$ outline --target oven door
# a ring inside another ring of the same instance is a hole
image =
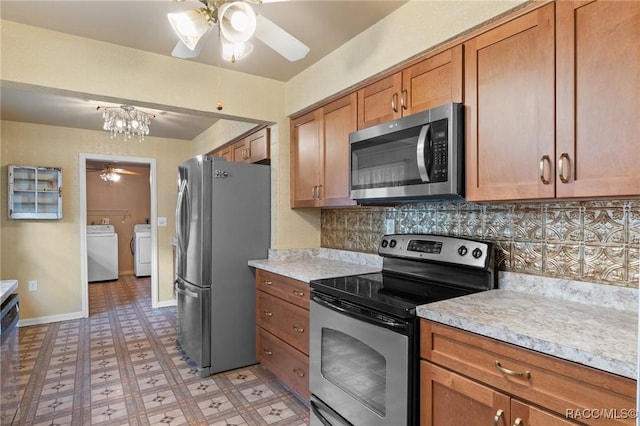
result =
[[[327,418],[342,418],[354,425],[406,425],[410,422],[409,397],[409,359],[410,355],[409,336],[390,328],[407,329],[407,325],[387,317],[381,319],[364,315],[360,312],[351,312],[343,306],[335,306],[328,300],[312,293],[310,311],[310,389],[314,399],[322,401],[322,410],[312,410],[311,426],[342,426],[344,422],[333,422]],[[327,415],[317,414],[323,410]]]

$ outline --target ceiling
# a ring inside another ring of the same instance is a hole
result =
[[[266,0],[263,4],[254,5],[255,12],[264,16],[310,47],[310,53],[302,60],[290,62],[257,39],[253,37],[254,50],[249,56],[233,64],[219,59],[219,55],[216,30],[209,32],[200,56],[189,60],[283,81],[288,80],[404,4],[405,0],[341,1],[315,0]],[[0,15],[2,19],[169,56],[178,41],[165,15],[170,12],[200,8],[202,4],[196,0],[177,2],[173,0],[134,1],[112,0],[59,1],[1,0]],[[18,87],[2,85],[0,110],[2,120],[6,120],[99,130],[102,126],[101,114],[88,106],[115,106],[127,101],[116,99],[79,99],[76,94],[36,91],[30,87]],[[218,118],[213,114],[200,111],[177,110],[161,105],[135,105],[158,116],[152,123],[150,135],[155,136],[190,140],[212,125]]]

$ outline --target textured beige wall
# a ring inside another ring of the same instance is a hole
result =
[[[218,120],[215,124],[192,140],[192,155],[197,155],[204,154],[211,151],[250,130],[258,125],[254,122],[244,122],[232,120]]]
[[[353,86],[359,82],[406,60],[446,40],[525,2],[525,0],[506,0],[494,1],[472,0],[463,1],[457,0],[434,1],[430,0],[413,0],[404,5],[315,64],[297,75],[287,82],[285,108],[286,114],[290,115],[320,101],[330,95]]]
[[[2,174],[6,176],[8,164],[17,164],[61,167],[63,171],[63,218],[59,220],[11,220],[6,216],[7,189],[4,184],[0,189],[2,210],[0,217],[2,259],[1,263],[3,278],[18,278],[21,303],[21,319],[26,319],[76,314],[81,312],[81,281],[79,181],[79,153],[89,153],[156,158],[158,185],[158,217],[168,217],[168,226],[158,228],[159,284],[159,298],[161,302],[172,300],[172,252],[170,244],[174,226],[174,212],[176,197],[175,171],[179,162],[189,157],[191,152],[189,141],[148,137],[141,144],[134,140],[124,143],[121,138],[112,141],[107,132],[66,128],[4,121],[1,129],[0,142]],[[26,283],[30,280],[38,280],[38,292],[26,292]]]

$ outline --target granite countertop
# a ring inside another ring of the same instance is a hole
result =
[[[419,306],[417,312],[420,317],[455,327],[519,346],[633,379],[637,379],[638,311],[618,309],[538,294],[502,289],[498,289]],[[637,297],[637,289],[623,289],[631,295]]]
[[[309,283],[311,280],[351,275],[379,272],[382,268],[382,258],[377,255],[321,248],[317,249],[269,250],[269,259],[252,260],[248,261],[249,266],[275,273]]]
[[[0,280],[0,304],[4,302],[18,287],[18,280]]]

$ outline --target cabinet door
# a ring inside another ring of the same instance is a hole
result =
[[[554,4],[549,4],[485,33],[465,43],[466,153],[466,199],[473,201],[548,198],[555,196],[553,173],[555,129],[554,105]]]
[[[321,205],[326,206],[339,206],[356,205],[355,201],[349,199],[350,192],[349,183],[350,160],[349,139],[349,133],[356,130],[357,113],[356,115],[357,95],[354,93],[323,107],[324,149],[324,161],[322,181],[320,191]]]
[[[403,115],[408,115],[452,102],[462,102],[463,70],[463,48],[461,44],[453,48],[431,57],[403,71],[402,77],[401,105],[403,109]]]
[[[248,163],[250,158],[249,151],[249,146],[245,138],[233,144],[231,148],[232,152],[233,162],[239,162]]]
[[[488,387],[425,361],[421,361],[420,374],[421,374],[420,417],[421,426],[484,426],[492,424],[500,426],[508,426],[510,417],[510,398],[506,395],[496,391]]]
[[[640,193],[640,145],[637,138],[640,133],[640,31],[640,1],[567,1],[556,3],[557,13],[557,148],[558,174],[556,184],[556,194],[560,197],[610,196],[636,195]],[[559,163],[562,162],[562,177]]]
[[[233,161],[233,154],[232,147],[230,146],[226,146],[213,152],[212,155],[216,157],[221,157],[225,159],[230,162]]]
[[[250,135],[245,138],[249,156],[248,162],[254,163],[266,160],[270,158],[270,132],[269,128],[264,128]]]
[[[319,109],[291,121],[291,207],[314,207],[317,203],[318,186],[320,185],[320,169],[322,150],[321,134],[322,114],[322,109]]]
[[[401,73],[397,73],[385,78],[384,78],[357,91],[357,101],[358,129],[364,128],[398,118],[402,116],[400,101],[402,78]]]
[[[511,404],[511,414],[512,420],[510,424],[520,426],[574,426],[579,424],[572,421],[519,401],[512,399]]]

